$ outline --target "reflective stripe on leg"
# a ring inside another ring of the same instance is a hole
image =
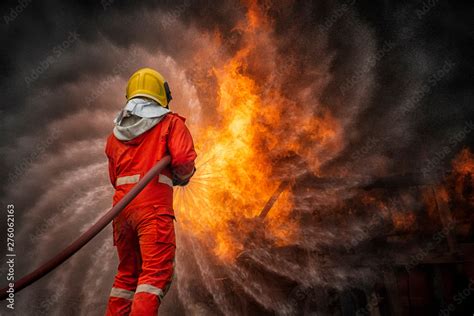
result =
[[[110,297],[115,297],[122,298],[130,300],[134,300],[133,299],[135,292],[119,288],[117,288],[113,287],[110,293]]]
[[[139,285],[138,285],[135,293],[146,292],[146,293],[150,293],[156,295],[162,300],[164,296],[164,294],[163,290],[157,287],[147,284],[141,284]]]

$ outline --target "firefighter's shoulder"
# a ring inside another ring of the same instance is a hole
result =
[[[171,112],[167,115],[170,116],[174,119],[179,119],[183,121],[184,123],[186,120],[186,118],[175,112]]]
[[[186,118],[182,116],[175,112],[171,112],[166,116],[168,116],[173,120],[178,120],[178,119],[182,121],[183,122],[187,121],[186,120]]]

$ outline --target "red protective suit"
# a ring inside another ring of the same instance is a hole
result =
[[[194,171],[194,161],[196,156],[191,135],[184,123],[185,119],[174,113],[169,113],[156,126],[129,141],[120,141],[112,133],[107,140],[106,153],[109,160],[109,173],[111,182],[115,189],[113,200],[114,205],[128,192],[151,167],[165,155],[171,155],[171,166],[165,168],[157,178],[149,183],[145,188],[124,210],[113,222],[114,244],[117,248],[119,259],[118,270],[109,299],[106,315],[131,315],[138,316],[157,315],[160,302],[169,287],[172,278],[175,253],[175,243],[173,201],[173,179],[184,181],[191,177]]]

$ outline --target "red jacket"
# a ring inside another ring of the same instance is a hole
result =
[[[191,134],[184,123],[185,119],[177,114],[169,113],[155,126],[144,133],[129,141],[120,141],[112,134],[108,137],[105,151],[109,161],[109,172],[110,180],[115,189],[113,200],[114,206],[157,162],[166,155],[171,155],[171,165],[164,169],[159,176],[148,184],[143,190],[127,207],[145,207],[153,205],[159,213],[166,213],[174,216],[173,205],[173,175],[185,180],[191,177],[194,171],[194,162],[196,155]]]

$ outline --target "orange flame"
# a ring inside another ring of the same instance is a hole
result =
[[[412,229],[416,221],[416,217],[414,213],[412,212],[398,212],[392,214],[392,220],[394,227],[397,231],[406,231]]]
[[[317,170],[322,160],[311,152],[308,143],[319,142],[323,146],[337,148],[331,140],[339,136],[340,130],[337,123],[328,112],[319,117],[308,115],[302,117],[297,127],[282,118],[284,112],[291,102],[280,95],[278,91],[270,92],[271,98],[262,96],[261,92],[265,82],[259,82],[247,73],[248,58],[267,58],[258,55],[257,44],[267,25],[255,4],[251,2],[247,17],[247,25],[242,27],[245,44],[232,58],[221,67],[212,70],[218,85],[217,113],[220,121],[211,126],[200,126],[196,144],[198,152],[197,172],[187,187],[175,192],[175,209],[180,212],[181,224],[187,232],[191,232],[207,244],[221,260],[232,261],[245,247],[254,230],[265,228],[264,237],[280,247],[296,240],[297,224],[289,218],[293,207],[293,196],[290,188],[282,193],[263,222],[257,220],[258,215],[279,184],[275,179],[272,153],[277,150],[279,154],[295,152],[307,160],[308,165],[313,171]],[[287,131],[285,139],[280,136]]]
[[[450,201],[457,200],[465,201],[469,205],[474,205],[474,196],[471,194],[465,194],[466,186],[474,187],[474,154],[467,148],[462,149],[452,161],[452,173],[443,180],[443,182],[433,187],[428,187],[422,191],[422,195],[425,206],[429,216],[432,220],[439,220],[440,216],[437,203],[440,202],[448,205]],[[460,216],[463,212],[463,206],[458,203],[457,206],[453,211],[453,215]],[[465,214],[463,215],[470,214],[470,211]]]
[[[456,156],[452,163],[454,172],[455,192],[458,197],[465,195],[464,192],[466,187],[469,186],[472,188],[474,187],[474,154],[467,148],[465,148]],[[474,206],[474,195],[470,193],[470,196],[464,196]]]
[[[464,148],[456,157],[453,161],[453,167],[454,171],[460,174],[464,175],[470,173],[470,174],[474,174],[474,154],[470,152],[469,148]]]

